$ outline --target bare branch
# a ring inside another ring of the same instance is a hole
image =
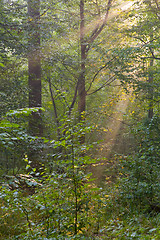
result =
[[[58,117],[57,110],[54,97],[53,94],[51,85],[51,81],[50,77],[47,78],[49,85],[49,91],[50,89],[51,98],[54,109],[55,118],[57,126],[57,130],[58,140],[60,138],[60,134],[59,125],[60,127]]]
[[[116,76],[114,75],[108,79],[103,85],[91,93],[90,93],[86,95],[91,95],[97,92],[106,86],[111,84],[115,79],[114,77]]]
[[[69,68],[69,67],[73,69],[73,70],[77,70],[72,66],[68,65],[62,60],[64,59],[61,60],[60,58],[59,60],[66,70],[76,79],[78,79],[78,76],[75,76],[77,75],[72,72],[74,71],[70,71]]]
[[[78,86],[78,81],[75,89],[75,91],[74,96],[70,107],[69,108],[69,117],[74,106],[75,102],[77,98]]]
[[[154,0],[156,4],[158,10],[160,10],[160,8],[157,0]]]
[[[86,52],[88,52],[90,48],[90,46],[102,31],[105,26],[107,22],[109,13],[111,6],[111,5],[113,1],[114,0],[108,0],[107,8],[105,16],[103,21],[100,27],[100,24],[97,24],[97,25],[93,32],[92,33],[91,37],[87,40],[88,45],[86,49]]]
[[[150,46],[148,46],[149,49],[151,53],[152,57],[141,57],[141,59],[150,59],[151,58],[156,60],[160,60],[160,57],[156,57],[154,54],[154,52]],[[152,42],[157,39],[157,38],[150,40],[152,41],[146,42],[141,38],[139,37],[134,37],[134,38],[139,40],[143,42],[145,44],[141,47],[143,47],[148,44]]]
[[[103,66],[96,72],[91,82],[87,91],[85,92],[88,92],[91,88],[93,83],[100,72],[104,69],[109,66],[116,57],[113,58]]]

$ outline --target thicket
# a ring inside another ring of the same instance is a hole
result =
[[[106,175],[106,181],[102,186],[97,187],[96,179],[93,179],[92,174],[88,170],[90,166],[98,163],[96,157],[93,158],[92,149],[98,146],[98,143],[88,144],[81,144],[80,139],[83,134],[90,134],[96,129],[93,127],[84,127],[83,122],[75,124],[74,120],[70,120],[66,117],[63,121],[61,128],[63,136],[60,140],[53,140],[43,139],[43,146],[47,153],[45,156],[45,169],[43,166],[43,172],[36,169],[32,169],[30,161],[24,155],[23,164],[23,168],[13,176],[3,173],[3,177],[5,181],[1,179],[1,208],[0,233],[1,239],[110,239],[153,239],[159,239],[159,212],[160,208],[159,203],[159,153],[158,149],[159,135],[159,119],[156,115],[150,122],[146,121],[138,125],[134,133],[137,141],[138,151],[126,156],[120,154],[115,156],[116,178],[117,180],[113,182],[108,181],[107,177],[111,177],[111,173]],[[15,150],[18,146],[12,144],[16,142],[22,147],[22,140],[29,141],[24,143],[27,147],[30,141],[34,142],[36,139],[30,138],[27,134],[27,138],[22,137],[18,134],[12,138],[10,134],[15,132],[9,130],[14,129],[16,133],[22,132],[18,124],[12,124],[7,120],[1,121],[1,138],[6,148]],[[37,109],[27,109],[19,111],[12,111],[7,115],[14,116],[30,115],[32,110],[37,111]],[[6,137],[6,129],[8,129],[8,135]],[[109,166],[110,170],[114,166]]]

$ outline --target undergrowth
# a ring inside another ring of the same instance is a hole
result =
[[[158,162],[159,152],[157,146],[159,133],[153,135],[155,132],[154,127],[159,123],[159,119],[153,119],[148,128],[145,136],[142,131],[143,142],[138,153],[128,156],[116,156],[117,160],[116,182],[110,183],[106,181],[103,187],[97,187],[96,182],[91,173],[86,172],[86,167],[98,161],[88,154],[95,144],[84,145],[79,141],[84,134],[89,133],[93,128],[83,126],[83,123],[73,124],[68,121],[64,123],[64,131],[61,139],[57,141],[44,140],[50,150],[47,153],[48,165],[43,174],[36,169],[32,169],[29,175],[22,176],[23,183],[18,181],[18,175],[8,180],[2,180],[0,188],[0,240],[15,240],[17,239],[24,240],[42,239],[47,240],[62,239],[66,240],[79,239],[112,239],[117,240],[148,239],[160,239],[160,215],[158,209],[158,199],[159,195],[157,187],[159,183],[158,167]],[[26,158],[26,169],[31,169],[30,161]],[[151,208],[154,202],[157,208]]]

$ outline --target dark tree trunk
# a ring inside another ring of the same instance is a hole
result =
[[[80,38],[81,54],[81,59],[80,74],[78,84],[78,98],[79,96],[78,103],[78,110],[80,118],[81,120],[81,116],[84,111],[85,113],[86,107],[86,99],[85,80],[85,72],[86,64],[87,54],[89,50],[91,45],[94,41],[100,34],[106,25],[107,23],[109,13],[111,6],[113,0],[108,0],[107,6],[106,9],[106,13],[102,22],[96,26],[91,35],[91,36],[85,39],[85,19],[84,14],[85,10],[84,8],[85,0],[80,0]]]
[[[84,19],[84,0],[81,0],[80,3],[80,44],[81,50],[80,48],[81,53],[80,54],[81,58],[80,69],[80,75],[78,81],[78,105],[79,121],[84,120],[85,118],[86,102],[86,98],[85,81],[85,76],[86,58],[86,43],[84,37],[84,24],[85,26]],[[82,135],[80,138],[80,142],[83,144],[85,141],[85,135]]]
[[[80,56],[81,56],[80,75],[78,81],[78,106],[79,120],[81,121],[82,119],[85,120],[86,102],[86,88],[85,90],[86,82],[85,84],[86,64],[87,54],[89,50],[91,45],[94,41],[100,34],[106,25],[108,18],[109,13],[111,6],[113,0],[108,0],[106,11],[106,13],[102,22],[96,26],[92,33],[90,37],[85,37],[85,19],[84,14],[85,10],[84,8],[85,0],[80,0],[80,48],[81,46],[80,52],[81,50]],[[81,144],[85,142],[85,136],[82,136],[81,140]]]

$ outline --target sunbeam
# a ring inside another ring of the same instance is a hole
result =
[[[121,127],[123,123],[123,118],[126,113],[128,105],[129,105],[131,94],[132,96],[132,91],[130,88],[130,93],[128,93],[122,92],[122,93],[114,108],[114,111],[112,115],[106,125],[106,129],[108,129],[104,137],[103,142],[100,147],[100,149],[98,153],[98,155],[101,155],[101,157],[107,159],[102,161],[101,161],[97,164],[93,165],[92,169],[93,177],[94,177],[98,180],[96,180],[97,183],[101,183],[102,179],[104,178],[105,172],[109,164],[110,160],[110,156],[113,148]]]

